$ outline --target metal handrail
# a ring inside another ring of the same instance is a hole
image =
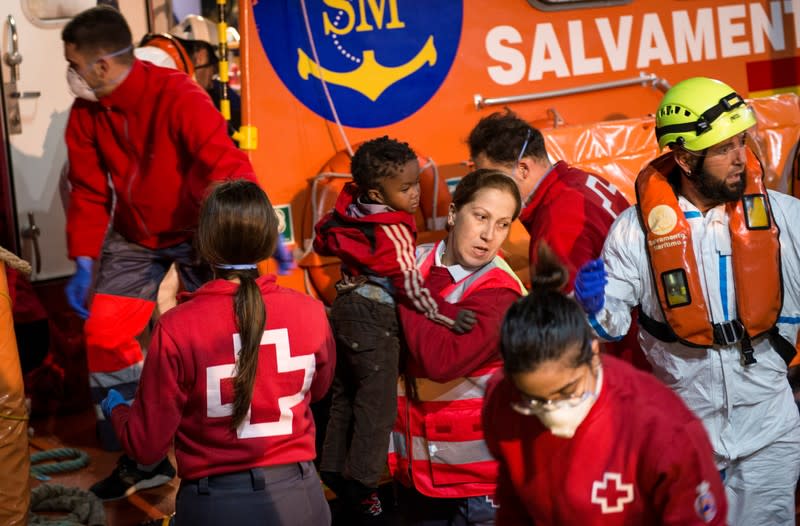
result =
[[[671,86],[665,79],[654,74],[640,73],[640,76],[631,78],[614,81],[592,84],[570,88],[518,95],[502,97],[486,98],[479,94],[474,95],[474,102],[476,109],[490,106],[538,100],[616,88],[634,85],[649,85],[665,93]]]
[[[7,51],[4,55],[5,63],[11,68],[10,73],[10,81],[13,83],[19,80],[20,72],[20,65],[22,61],[22,57],[19,51],[19,40],[16,21],[13,15],[8,15],[7,20],[9,27],[11,39],[10,40],[10,51]]]

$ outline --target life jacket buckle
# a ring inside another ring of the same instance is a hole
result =
[[[743,324],[737,319],[721,323],[713,324],[714,342],[719,345],[733,345],[741,341],[745,333]]]
[[[745,334],[741,341],[741,360],[742,366],[750,366],[758,362],[754,356],[754,350],[749,336]]]
[[[757,363],[757,361],[754,356],[754,352],[753,348],[748,350],[743,350],[741,354],[741,362],[743,366],[748,366]]]

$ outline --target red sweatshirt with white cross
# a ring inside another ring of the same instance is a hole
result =
[[[122,404],[114,408],[110,419],[126,453],[142,464],[152,464],[165,456],[174,438],[178,476],[187,479],[196,479],[211,475],[242,471],[253,467],[279,465],[312,460],[315,456],[315,425],[309,404],[323,397],[331,384],[335,367],[335,344],[322,303],[298,292],[277,285],[274,276],[263,276],[257,279],[266,308],[266,322],[262,338],[250,412],[237,430],[232,430],[233,380],[236,354],[240,346],[234,318],[233,297],[238,284],[224,280],[213,280],[188,296],[189,300],[166,313],[156,325],[132,407]]]
[[[530,235],[529,259],[531,268],[535,268],[539,241],[545,241],[569,270],[569,276],[565,292],[571,291],[578,271],[585,263],[600,256],[610,228],[618,215],[630,206],[626,198],[615,186],[599,175],[589,173],[559,160],[538,184],[520,215],[520,220]],[[639,346],[637,324],[633,323],[627,335],[618,341],[606,343],[604,348],[614,356],[623,357],[641,369],[650,371],[650,366]]]
[[[623,194],[601,176],[588,173],[559,160],[538,184],[519,218],[531,237],[529,257],[532,268],[536,264],[538,242],[545,241],[569,270],[569,280],[566,291],[571,291],[578,270],[585,263],[600,256],[606,238],[611,225],[619,214],[630,206]]]
[[[571,439],[554,436],[535,416],[519,415],[509,405],[520,395],[500,371],[489,383],[483,413],[485,440],[500,464],[497,494],[498,504],[497,525],[665,526],[722,525],[726,523],[727,505],[723,486],[703,424],[685,405],[680,398],[652,376],[610,356],[602,356],[602,387],[598,399]]]

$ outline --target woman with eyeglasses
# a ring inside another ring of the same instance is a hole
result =
[[[726,523],[727,505],[720,475],[715,466],[709,441],[701,421],[687,408],[680,398],[656,379],[611,356],[601,354],[580,305],[559,291],[566,279],[566,271],[546,245],[538,250],[538,261],[531,294],[517,301],[509,310],[501,328],[501,351],[504,361],[503,370],[491,379],[484,405],[483,426],[488,446],[499,462],[497,525],[583,525],[721,525]]]

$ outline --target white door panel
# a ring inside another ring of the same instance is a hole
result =
[[[60,33],[66,19],[59,20],[52,17],[67,15],[92,5],[91,1],[67,1],[63,11],[37,1],[16,0],[3,3],[6,11],[0,11],[4,25],[4,45],[6,51],[10,50],[12,39],[8,15],[12,16],[16,22],[19,55],[23,58],[17,69],[16,91],[29,94],[40,93],[38,97],[18,98],[21,133],[13,133],[13,127],[9,122],[10,161],[17,208],[17,225],[21,243],[21,255],[41,269],[31,277],[36,280],[53,278],[71,274],[75,266],[66,258],[65,221],[64,209],[59,190],[59,180],[66,158],[66,149],[63,137],[68,112],[73,100],[67,86],[65,75],[66,67]],[[41,261],[37,263],[33,240],[25,235],[31,214],[39,230],[38,242]],[[6,84],[14,79],[15,74],[4,59],[3,79]],[[41,19],[34,18],[37,14],[45,17]],[[7,116],[15,114],[7,109]]]
[[[11,51],[12,39],[8,15],[12,15],[16,23],[19,53],[23,59],[18,67],[16,91],[29,94],[28,98],[18,98],[21,133],[13,133],[12,119],[14,112],[7,108],[10,149],[11,175],[14,187],[17,212],[17,226],[21,247],[21,255],[36,266],[36,252],[33,240],[25,235],[30,226],[29,221],[31,214],[39,231],[40,272],[35,270],[32,279],[38,280],[62,277],[73,273],[74,265],[67,257],[65,226],[65,206],[63,201],[61,176],[67,157],[63,134],[73,99],[65,78],[67,65],[64,59],[61,31],[70,18],[81,11],[97,4],[97,0],[3,0],[0,4],[0,21],[3,25],[2,52]],[[147,31],[147,13],[145,0],[123,0],[120,4],[124,15],[129,18],[135,42]],[[2,75],[4,84],[12,81],[15,73],[8,65],[7,60],[3,60]]]

